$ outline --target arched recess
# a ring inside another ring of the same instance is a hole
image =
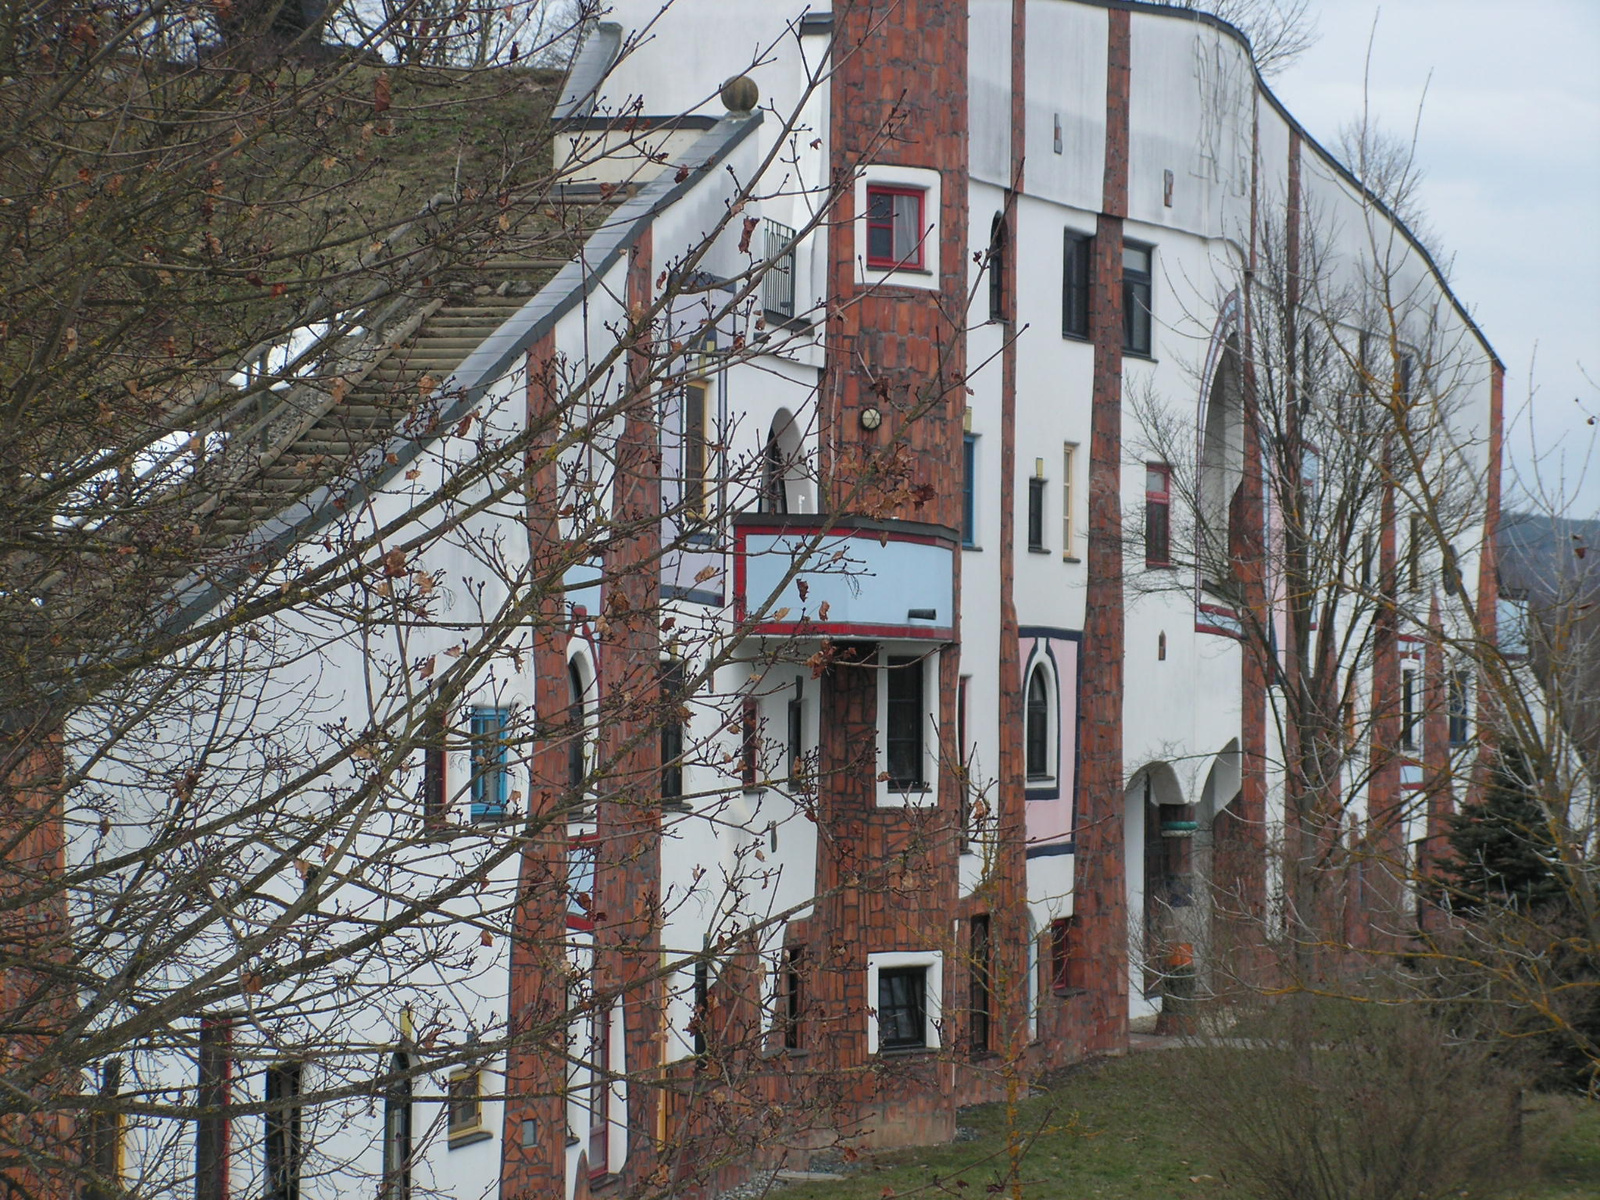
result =
[[[1238,739],[1233,740],[1215,757],[1203,787],[1197,813],[1200,829],[1196,847],[1196,876],[1205,882],[1198,890],[1204,898],[1207,949],[1205,961],[1214,964],[1229,958],[1241,944],[1246,931],[1239,923],[1248,917],[1245,886],[1253,871],[1261,866],[1248,860],[1260,852],[1238,815],[1242,781],[1242,759]]]
[[[1197,559],[1203,588],[1230,599],[1236,576],[1231,531],[1243,480],[1244,460],[1243,377],[1238,335],[1230,332],[1214,351],[1209,384],[1205,397],[1198,470]]]
[[[792,412],[786,408],[779,408],[769,428],[763,454],[762,485],[759,500],[761,512],[769,514],[802,513],[812,511],[800,430]]]
[[[1046,652],[1035,657],[1029,667],[1024,695],[1024,740],[1026,784],[1031,791],[1054,786],[1058,782],[1060,755],[1060,723],[1059,686],[1053,658]]]
[[[592,817],[587,799],[587,781],[594,768],[598,719],[598,679],[590,646],[584,639],[574,637],[567,646],[566,699],[563,733],[566,738],[566,784],[569,789],[569,819],[581,821]]]
[[[1189,838],[1163,837],[1163,824],[1181,820],[1189,814],[1177,776],[1170,763],[1152,762],[1135,772],[1125,794],[1124,856],[1129,940],[1129,1016],[1135,1019],[1158,1013],[1168,959],[1186,931],[1174,916],[1191,901]]]

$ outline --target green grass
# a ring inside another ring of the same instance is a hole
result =
[[[1016,1126],[1029,1141],[1021,1172],[1026,1200],[1190,1200],[1222,1194],[1249,1196],[1243,1184],[1228,1181],[1218,1160],[1207,1152],[1206,1113],[1193,1111],[1183,1099],[1187,1051],[1171,1050],[1088,1064],[1053,1076],[1035,1096],[1019,1104]],[[780,1191],[784,1200],[882,1200],[887,1197],[1012,1195],[1008,1184],[1001,1193],[987,1190],[1005,1178],[1006,1115],[1004,1105],[987,1105],[964,1111],[960,1123],[979,1132],[978,1140],[945,1146],[863,1155],[846,1181],[797,1185]],[[1532,1176],[1524,1186],[1500,1194],[1508,1200],[1591,1200],[1600,1194],[1600,1106],[1539,1097],[1527,1122]]]

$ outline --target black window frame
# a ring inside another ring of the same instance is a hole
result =
[[[448,788],[448,710],[441,709],[436,713],[425,716],[421,742],[423,776],[421,802],[424,828],[438,829],[448,822],[449,799]]]
[[[286,1060],[268,1066],[263,1074],[265,1110],[263,1114],[263,1200],[299,1200],[304,1151],[302,1132],[304,1063],[293,1060]]]
[[[1010,242],[1008,225],[1004,213],[996,213],[992,221],[987,261],[989,292],[989,320],[993,322],[1006,322],[1010,320],[1008,291],[1009,255]]]
[[[889,789],[897,791],[927,790],[925,752],[926,662],[924,656],[892,657],[887,658],[884,737],[885,765]]]
[[[781,1029],[781,1043],[784,1050],[792,1052],[804,1049],[803,1023],[804,1013],[804,982],[805,946],[796,945],[783,948],[780,966],[780,994],[778,1016]]]
[[[1066,228],[1064,235],[1062,291],[1062,337],[1085,340],[1090,338],[1090,306],[1093,248],[1094,236]]]
[[[382,1175],[379,1188],[379,1200],[410,1200],[412,1193],[412,1170],[415,1151],[414,1134],[414,1086],[409,1055],[398,1049],[390,1057],[390,1077],[384,1089],[384,1118],[382,1150]]]
[[[1033,476],[1028,481],[1027,518],[1027,538],[1029,551],[1038,553],[1047,552],[1047,547],[1044,542],[1046,497],[1048,480],[1039,476]]]
[[[877,1015],[879,1051],[897,1051],[928,1049],[927,1026],[928,966],[922,965],[879,969],[878,975]]]
[[[659,745],[660,763],[659,786],[661,803],[665,807],[685,807],[683,778],[684,726],[682,715],[685,692],[684,662],[680,659],[666,659],[661,665],[658,681],[658,695],[660,707]]]
[[[87,1135],[85,1158],[92,1176],[83,1191],[84,1200],[109,1200],[121,1194],[120,1184],[123,1164],[123,1115],[113,1107],[90,1112],[85,1123]],[[121,1091],[123,1060],[114,1056],[100,1063],[98,1094],[101,1100],[114,1105]]]
[[[796,676],[793,694],[786,703],[785,715],[786,721],[786,779],[792,783],[799,781],[804,775],[805,759],[804,732],[804,676]]]
[[[200,1111],[196,1118],[195,1139],[195,1177],[194,1200],[227,1200],[229,1188],[229,1167],[231,1155],[231,1122],[228,1111],[231,1101],[233,1062],[231,1051],[233,1026],[232,1020],[224,1017],[202,1017],[200,1023],[197,1052],[197,1079],[196,1106]]]
[[[1450,672],[1448,680],[1448,744],[1453,747],[1465,746],[1470,739],[1470,713],[1471,673],[1458,667]]]
[[[976,548],[976,502],[975,479],[977,460],[976,448],[979,434],[968,432],[963,435],[963,488],[962,547],[967,548]]]
[[[1149,244],[1124,240],[1123,247],[1122,282],[1123,318],[1123,353],[1144,357],[1153,356],[1153,267],[1155,246]],[[1129,252],[1146,255],[1144,269],[1128,266]]]
[[[971,974],[969,982],[969,1049],[973,1054],[982,1055],[991,1052],[991,1040],[993,999],[992,976],[992,934],[989,914],[976,914],[969,919],[969,959]]]
[[[1408,751],[1417,751],[1420,747],[1420,740],[1417,735],[1420,718],[1417,693],[1420,673],[1416,669],[1401,669],[1401,718],[1400,741],[1401,748]]]
[[[1045,676],[1046,667],[1037,663],[1029,675],[1024,708],[1025,718],[1024,743],[1026,780],[1031,783],[1048,781],[1054,777],[1050,761],[1050,721],[1049,702],[1051,689],[1050,682]]]
[[[569,738],[567,750],[567,785],[575,791],[581,791],[586,782],[588,772],[586,746],[587,732],[587,714],[585,706],[586,685],[577,659],[568,661],[568,673],[569,701],[567,714],[569,729]]]

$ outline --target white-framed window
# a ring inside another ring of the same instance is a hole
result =
[[[943,954],[939,951],[897,951],[869,953],[866,995],[869,1003],[867,1029],[868,1053],[936,1049],[941,1045]]]
[[[881,806],[929,806],[937,803],[938,759],[937,685],[939,666],[939,653],[927,648],[885,648],[879,653],[877,698],[878,762],[877,803]]]
[[[595,746],[598,729],[598,689],[597,678],[588,643],[575,636],[567,646],[567,676],[565,682],[564,718],[559,722],[559,736],[565,737],[566,767],[566,784],[569,789],[569,821],[593,820],[593,816],[587,784],[595,763]]]
[[[1075,533],[1076,529],[1075,512],[1076,498],[1075,482],[1078,452],[1078,444],[1069,442],[1063,446],[1062,519],[1062,558],[1067,561],[1077,561]]]
[[[941,174],[933,169],[869,164],[856,178],[854,190],[856,283],[866,285],[883,282],[935,290],[940,287],[941,235],[940,224]]]
[[[1057,683],[1052,663],[1048,657],[1041,655],[1030,665],[1024,697],[1024,738],[1026,783],[1029,789],[1053,785],[1057,777],[1058,747],[1058,718]]]

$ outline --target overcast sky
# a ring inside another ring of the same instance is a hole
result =
[[[1505,363],[1508,437],[1507,508],[1532,487],[1535,465],[1549,492],[1564,479],[1569,516],[1600,516],[1600,424],[1586,425],[1589,415],[1600,417],[1600,1],[1580,0],[1313,0],[1320,37],[1316,45],[1270,84],[1311,135],[1332,150],[1340,126],[1361,114],[1364,64],[1376,17],[1369,78],[1368,106],[1384,125],[1409,136],[1422,105],[1416,155],[1424,173],[1421,197],[1456,291]]]

